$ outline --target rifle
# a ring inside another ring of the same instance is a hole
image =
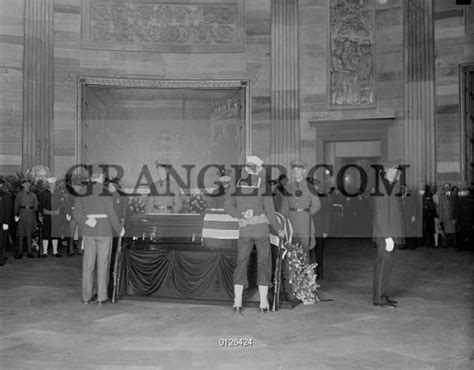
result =
[[[272,311],[277,311],[280,303],[281,278],[282,276],[282,256],[283,242],[283,238],[279,237],[279,241],[275,271],[274,276],[274,297],[272,307]]]
[[[115,255],[113,274],[113,286],[112,299],[112,303],[116,303],[118,299],[118,293],[120,281],[121,268],[121,264],[119,264],[119,260],[121,256],[122,236],[120,234],[117,245],[117,249]],[[123,229],[125,222],[125,217],[128,204],[125,204],[124,208],[122,212],[121,225]]]

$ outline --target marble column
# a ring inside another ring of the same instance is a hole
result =
[[[299,119],[299,69],[298,46],[298,0],[272,0],[271,17],[271,63],[272,67],[271,76],[271,159],[273,164],[279,164],[288,168],[290,160],[299,155],[300,124]]]
[[[53,8],[53,0],[24,0],[24,57],[23,80],[23,134],[22,167],[24,172],[36,164],[41,164],[52,168],[53,164],[53,62],[54,36],[53,21],[54,17]]]
[[[434,33],[433,0],[409,0],[405,2],[404,27],[405,69],[405,124],[404,128],[405,150],[404,163],[409,164],[407,183],[414,185],[422,180],[426,180],[428,184],[433,184],[436,177],[435,138],[435,108],[434,101],[435,97],[434,76]]]

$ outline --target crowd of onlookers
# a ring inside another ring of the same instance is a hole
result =
[[[421,180],[416,189],[411,189],[402,184],[394,189],[400,200],[400,207],[402,214],[404,237],[397,249],[415,249],[419,247],[454,247],[460,250],[474,250],[474,186],[465,186],[460,188],[447,183],[433,188]],[[330,237],[337,238],[372,238],[372,194],[376,191],[373,187],[361,194],[351,191],[350,196],[343,195],[337,187],[324,187],[315,180],[314,185],[318,192],[328,195],[320,198],[325,200],[322,204],[319,212],[314,217],[316,234],[325,234]],[[274,181],[274,203],[277,212],[280,207],[282,190],[288,179],[283,174],[278,180]]]
[[[71,256],[82,253],[80,231],[71,215],[74,202],[71,192],[83,186],[84,179],[72,179],[67,183],[51,177],[40,180],[10,176],[0,178],[0,265],[4,264],[6,259],[5,250],[11,250],[17,259],[22,258],[26,239],[26,256],[30,258],[51,256],[60,257],[64,254]],[[454,247],[461,250],[474,250],[474,186],[459,188],[448,183],[433,188],[422,180],[416,189],[410,189],[402,183],[397,194],[400,200],[405,240],[397,248],[414,250],[419,247]],[[321,196],[321,208],[317,214],[313,216],[317,237],[352,238],[370,238],[372,233],[372,195],[376,189],[372,188],[365,193],[348,196],[343,195],[337,187],[329,187],[314,181],[315,189],[328,196]],[[282,190],[288,180],[283,174],[278,180],[273,181],[273,190],[275,209],[280,210]],[[117,196],[115,191],[119,183],[106,184],[116,196],[118,207],[123,209],[127,199]]]

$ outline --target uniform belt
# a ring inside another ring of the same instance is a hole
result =
[[[299,212],[309,212],[310,210],[310,208],[296,208],[290,207],[289,209],[290,211]]]
[[[44,209],[43,212],[46,215],[59,215],[60,213],[59,209],[55,210],[50,210]]]
[[[269,222],[268,218],[265,213],[263,213],[257,216],[253,216],[252,218],[248,219],[243,218],[239,219],[239,224],[241,227],[249,225],[264,224],[268,224]]]
[[[21,209],[34,209],[34,207],[30,206],[20,206]]]
[[[88,214],[87,217],[89,217],[97,219],[103,218],[107,218],[109,217],[105,214]]]
[[[160,210],[172,209],[172,208],[171,204],[170,206],[166,206],[162,205],[160,206],[154,205],[153,208]]]

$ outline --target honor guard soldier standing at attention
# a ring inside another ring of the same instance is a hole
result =
[[[112,195],[103,190],[104,176],[100,168],[94,170],[91,176],[91,180],[92,184],[90,194],[85,196],[77,197],[73,212],[73,217],[77,220],[81,227],[83,235],[84,245],[84,252],[82,268],[82,299],[85,304],[90,303],[93,299],[93,292],[92,294],[95,267],[97,262],[97,273],[98,303],[101,304],[108,302],[108,289],[109,267],[111,256],[113,229],[121,236],[125,235],[125,230],[121,225],[114,209]]]
[[[255,156],[247,156],[246,166],[240,178],[227,194],[224,206],[225,212],[235,218],[239,219],[240,233],[237,245],[237,265],[233,275],[234,287],[234,304],[233,308],[236,313],[242,313],[242,295],[244,287],[248,287],[248,266],[251,252],[255,244],[257,252],[257,281],[260,297],[260,312],[269,312],[268,287],[272,285],[271,280],[272,268],[269,223],[279,232],[279,236],[283,237],[284,233],[276,217],[271,192],[265,194],[266,188],[264,178],[261,174],[263,161]]]
[[[36,224],[35,220],[38,209],[38,200],[36,195],[30,190],[31,184],[30,180],[27,179],[22,182],[23,189],[16,195],[14,206],[15,221],[18,222],[18,226],[19,242],[17,251],[14,259],[21,259],[22,257],[24,239],[26,236],[27,244],[28,258],[34,258],[32,251],[32,234]]]
[[[183,203],[181,197],[181,191],[179,187],[169,176],[169,171],[171,168],[170,162],[166,160],[157,160],[155,163],[158,175],[158,181],[153,184],[156,189],[151,189],[151,192],[145,203],[145,214],[154,214],[158,213],[162,214],[179,213],[183,207]]]
[[[312,232],[313,226],[313,221],[311,216],[317,213],[321,207],[321,205],[315,185],[309,184],[305,176],[307,163],[299,160],[291,160],[290,164],[294,177],[294,181],[289,183],[285,188],[287,194],[283,197],[281,209],[281,213],[288,217],[293,227],[294,236],[294,240],[301,244],[305,252],[307,262],[309,263],[309,255],[310,245],[314,247],[313,243],[310,244],[310,240],[314,232]]]

